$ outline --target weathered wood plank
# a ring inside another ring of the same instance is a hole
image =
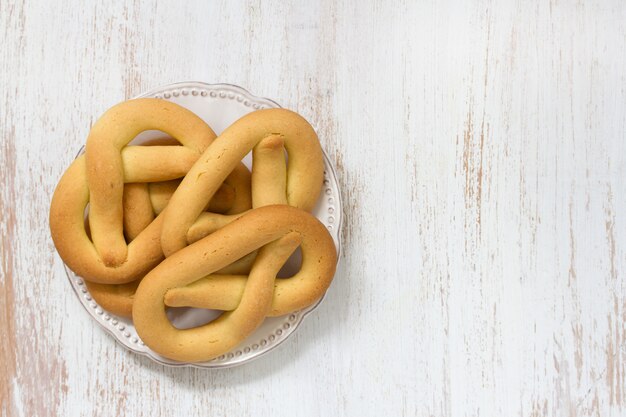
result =
[[[0,415],[278,415],[617,416],[626,413],[626,287],[625,182],[626,128],[626,6],[617,1],[557,2],[328,2],[98,2],[94,3],[0,0],[0,245]],[[212,372],[164,368],[125,351],[93,324],[74,298],[47,232],[47,207],[56,182],[85,139],[90,125],[108,106],[158,85],[185,80],[235,83],[298,111],[312,122],[339,171],[345,203],[344,259],[326,301],[282,348],[245,367]]]

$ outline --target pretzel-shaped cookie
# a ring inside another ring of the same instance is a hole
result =
[[[269,149],[282,149],[283,143],[289,159],[288,165],[283,157],[276,159],[276,152],[271,151],[267,156],[268,164],[253,160],[252,175],[252,196],[253,208],[263,205],[268,201],[272,203],[284,203],[306,210],[312,209],[318,198],[323,179],[323,163],[321,147],[314,131],[308,122],[296,113],[283,109],[267,109],[253,112],[243,117],[226,129],[211,145],[191,168],[170,200],[165,215],[161,238],[161,243],[164,254],[168,256],[188,245],[187,235],[192,229],[194,223],[213,216],[204,214],[200,216],[204,208],[226,177],[246,154],[265,141],[269,141]],[[265,197],[269,194],[273,195],[269,200]]]
[[[281,296],[297,298],[305,305],[313,303],[326,291],[334,275],[337,259],[334,243],[325,227],[314,217],[304,211],[284,205],[274,205],[255,209],[199,241],[173,254],[146,275],[138,287],[133,305],[133,319],[137,332],[146,345],[161,355],[180,361],[206,361],[225,353],[240,343],[260,325],[271,308],[272,300],[276,297],[274,282],[277,273],[294,249],[301,244],[302,256],[302,266],[298,273],[285,281],[292,281],[292,290]],[[222,314],[219,318],[203,326],[182,330],[175,328],[167,318],[163,302],[169,291],[186,286],[216,271],[248,253],[260,248],[259,254],[247,279],[241,300],[233,311]]]
[[[131,183],[171,180],[185,175],[191,166],[216,136],[210,127],[195,114],[184,108],[168,101],[155,99],[137,99],[118,104],[105,113],[92,128],[87,143],[85,155],[77,158],[64,174],[56,188],[51,202],[50,221],[51,234],[56,247],[64,262],[77,274],[89,281],[112,284],[127,283],[140,278],[163,259],[160,241],[162,215],[158,216],[127,245],[123,234],[122,199],[124,182]],[[140,132],[152,129],[161,130],[178,139],[184,146],[124,146]],[[92,243],[84,224],[84,212],[88,202]]]

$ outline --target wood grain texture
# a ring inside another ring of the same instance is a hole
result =
[[[0,0],[0,416],[313,415],[498,416],[626,416],[626,171],[626,5],[618,1],[469,1],[260,2],[226,1],[60,2]],[[113,104],[159,85],[186,80],[235,83],[301,113],[314,125],[339,172],[345,205],[344,258],[326,301],[281,348],[246,366],[216,371],[165,368],[124,350],[92,322],[73,295],[48,233],[47,214],[53,187],[83,142],[94,120]]]

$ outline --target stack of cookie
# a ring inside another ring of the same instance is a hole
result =
[[[76,274],[84,278],[94,299],[112,314],[131,317],[140,337],[154,351],[171,359],[188,362],[206,361],[231,350],[255,330],[266,317],[287,314],[312,304],[324,294],[334,275],[337,259],[334,243],[326,228],[309,213],[318,199],[323,179],[323,158],[318,138],[309,123],[296,113],[282,109],[258,110],[239,119],[218,137],[206,123],[192,112],[169,101],[157,99],[137,99],[120,103],[106,112],[92,128],[83,155],[77,158],[64,174],[55,191],[50,208],[50,224],[53,240],[62,259]],[[175,328],[165,315],[168,307],[182,306],[224,310],[219,318],[205,325],[183,330]],[[289,279],[276,279],[278,271],[298,246],[303,253],[300,271]],[[145,130],[158,130],[168,134],[165,138],[140,145],[128,146],[137,135]],[[251,150],[254,157],[251,172],[240,162]]]

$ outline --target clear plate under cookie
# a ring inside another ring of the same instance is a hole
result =
[[[280,317],[267,318],[259,328],[235,349],[211,361],[196,363],[179,362],[160,356],[145,345],[138,336],[131,320],[110,314],[98,305],[91,296],[82,278],[65,266],[68,278],[80,302],[99,325],[113,336],[118,342],[131,351],[144,355],[159,363],[170,366],[191,366],[201,368],[222,368],[244,364],[274,349],[290,337],[296,330],[305,317],[315,309],[322,300],[302,310]],[[241,87],[227,84],[209,84],[198,82],[183,82],[169,85],[155,89],[138,97],[151,97],[165,99],[187,108],[195,113],[208,123],[218,135],[227,127],[235,121],[246,114],[259,109],[281,107],[276,103],[269,99],[254,96]],[[325,152],[324,186],[316,207],[312,212],[328,229],[340,255],[341,251],[340,233],[342,221],[342,211],[339,187],[335,171]],[[177,308],[168,310],[168,317],[176,327],[183,328],[194,327],[205,323],[219,316],[220,312],[207,310],[188,308]],[[134,142],[163,136],[162,132],[148,131],[142,133]],[[283,270],[286,274],[294,273],[298,263],[297,259],[288,263]],[[243,161],[250,168],[251,158],[249,154]]]

